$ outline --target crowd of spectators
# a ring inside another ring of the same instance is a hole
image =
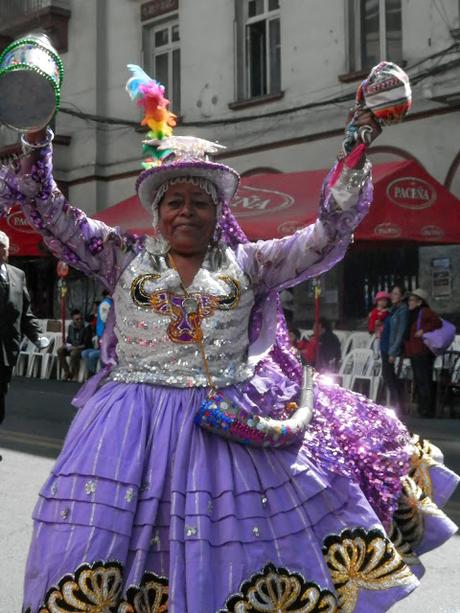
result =
[[[429,306],[427,291],[419,288],[408,292],[400,285],[395,285],[390,292],[380,291],[375,295],[374,305],[368,316],[368,331],[375,339],[374,346],[381,360],[381,371],[384,385],[388,393],[390,406],[401,411],[403,403],[403,388],[401,376],[402,366],[405,360],[410,360],[418,412],[421,417],[433,417],[435,413],[435,400],[433,374],[435,355],[424,342],[424,335],[442,327],[443,321]],[[341,344],[330,323],[326,318],[322,317],[314,326],[313,333],[309,338],[302,338],[298,329],[290,326],[290,336],[293,349],[304,364],[310,365],[320,372],[337,373],[341,363]]]
[[[94,375],[97,370],[100,357],[100,344],[109,312],[113,301],[108,291],[104,290],[102,294],[102,300],[94,302],[90,313],[88,313],[84,319],[80,309],[72,309],[71,314],[71,321],[67,330],[66,343],[58,349],[58,358],[66,380],[74,380],[78,378],[81,360],[84,360],[89,377]]]

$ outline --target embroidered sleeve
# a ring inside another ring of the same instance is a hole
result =
[[[24,174],[17,169],[2,167],[0,174],[0,211],[5,212],[14,204],[19,203],[28,221],[43,237],[45,243],[55,256],[87,274],[95,275],[108,289],[112,290],[121,272],[142,247],[142,238],[121,233],[120,228],[112,228],[99,221],[88,218],[83,211],[71,206],[57,187],[52,174],[52,150],[50,146],[42,149],[29,174]]]
[[[7,166],[0,166],[0,218],[7,214],[12,207],[16,202],[18,196],[16,186],[16,180],[14,172],[12,168]]]
[[[327,271],[343,258],[352,238],[353,231],[366,215],[372,200],[372,185],[370,176],[371,164],[366,162],[363,169],[351,169],[339,161],[332,169],[324,181],[320,197],[319,216],[316,222],[284,238],[240,245],[237,250],[237,257],[242,267],[252,279],[257,293],[262,293],[274,289],[279,291],[297,284]]]

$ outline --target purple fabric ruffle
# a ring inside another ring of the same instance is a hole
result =
[[[398,499],[396,482],[408,469],[409,437],[394,415],[362,398],[321,381],[316,388],[315,417],[303,444],[280,450],[250,448],[212,435],[194,425],[193,418],[206,392],[196,388],[180,390],[154,386],[111,383],[103,384],[79,412],[70,429],[62,453],[43,488],[34,513],[35,529],[27,567],[24,604],[34,613],[42,603],[46,591],[67,573],[74,573],[82,563],[116,560],[123,566],[125,586],[138,585],[145,570],[169,578],[169,610],[175,613],[194,612],[213,613],[223,606],[226,598],[239,590],[241,583],[270,562],[285,567],[334,592],[334,585],[322,552],[327,538],[341,534],[344,529],[369,531],[377,528],[386,534],[379,517],[388,518]],[[418,585],[415,578],[396,587],[374,591],[361,590],[356,612],[384,611]],[[430,519],[430,533],[419,546],[436,546],[456,530],[454,525],[443,515]],[[226,390],[229,397],[253,410],[252,390],[234,387]],[[382,470],[388,472],[388,480],[381,485]],[[415,572],[420,577],[422,566],[418,566]]]

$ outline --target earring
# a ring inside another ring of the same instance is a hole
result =
[[[163,255],[167,254],[170,250],[170,246],[169,242],[165,239],[158,228],[159,227],[155,227],[155,234],[153,238],[154,242],[153,251],[155,255]]]
[[[219,223],[217,223],[215,227],[210,246],[212,247],[216,247],[219,245],[222,235],[222,229]]]

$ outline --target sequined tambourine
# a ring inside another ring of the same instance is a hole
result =
[[[46,35],[31,34],[17,40],[7,46],[0,56],[0,122],[22,132],[40,129],[48,125],[59,107],[63,73],[62,61]]]
[[[196,424],[211,432],[242,444],[263,447],[285,447],[301,440],[313,414],[313,371],[305,367],[299,405],[288,419],[278,420],[261,416],[250,412],[236,405],[219,392],[206,399],[202,404],[199,411],[195,417]]]
[[[399,66],[391,62],[383,61],[372,69],[367,79],[362,82],[358,89],[356,99],[357,105],[367,107],[382,125],[389,125],[401,122],[411,107],[412,101],[412,95],[409,77]]]

